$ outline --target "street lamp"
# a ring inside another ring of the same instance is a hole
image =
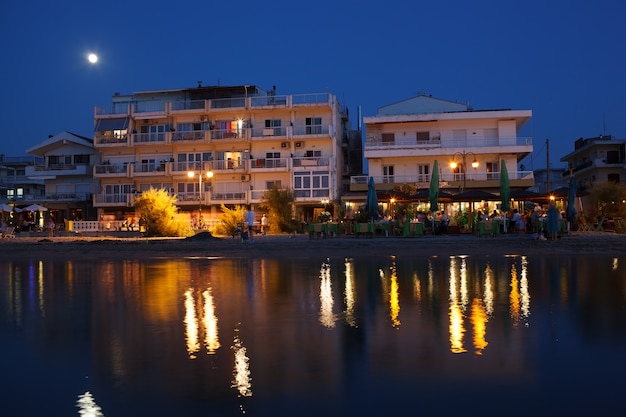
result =
[[[202,214],[203,184],[203,178],[206,177],[209,181],[213,177],[213,173],[211,170],[204,172],[202,170],[198,173],[199,195],[199,217],[200,225],[202,222]],[[193,171],[188,171],[187,176],[192,179],[197,174]]]
[[[453,155],[453,160],[450,164],[450,166],[454,171],[458,167],[458,163],[456,161],[456,156],[459,155],[462,157],[462,163],[463,187],[463,191],[465,191],[466,187],[467,170],[466,169],[466,159],[467,155],[472,155],[474,159],[471,164],[471,165],[474,170],[478,168],[479,164],[476,159],[476,155],[472,152],[468,152],[462,151],[464,152],[458,152]]]

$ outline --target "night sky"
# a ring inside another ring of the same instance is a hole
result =
[[[564,167],[559,158],[572,151],[575,139],[603,134],[626,140],[626,44],[623,24],[626,17],[626,0],[474,1],[329,1],[304,2],[280,0],[227,2],[203,1],[112,1],[103,2],[30,0],[0,2],[0,63],[3,85],[0,112],[4,127],[0,153],[14,156],[64,130],[92,138],[94,105],[109,106],[114,93],[128,94],[139,91],[196,87],[199,80],[205,85],[256,85],[269,91],[276,84],[278,94],[332,92],[349,108],[353,126],[357,121],[357,106],[361,106],[363,116],[375,115],[377,108],[424,93],[446,100],[468,103],[475,109],[532,109],[534,119],[519,136],[533,136],[535,151],[532,160],[523,161],[529,169],[546,167],[545,139],[549,138],[551,167]],[[86,58],[91,51],[99,54],[99,61],[92,65]]]

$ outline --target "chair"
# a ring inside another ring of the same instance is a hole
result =
[[[326,236],[326,228],[324,223],[310,223],[309,226],[309,238],[311,239],[314,237],[320,237],[325,238]]]
[[[15,238],[14,230],[15,232],[15,227],[9,226],[8,228],[7,226],[5,232],[2,233],[2,238]]]

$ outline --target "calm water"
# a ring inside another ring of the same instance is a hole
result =
[[[435,415],[621,415],[626,384],[626,258],[537,257],[455,257],[441,258],[316,259],[294,262],[270,260],[198,259],[104,262],[61,261],[0,263],[0,336],[2,343],[0,361],[0,414],[4,416],[77,415],[85,403],[97,403],[105,416],[336,416]]]

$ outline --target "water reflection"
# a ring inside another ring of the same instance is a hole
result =
[[[619,375],[626,371],[621,358],[626,345],[625,327],[626,271],[617,259],[529,258],[522,256],[491,258],[456,256],[448,258],[324,259],[290,261],[235,259],[205,259],[108,262],[50,261],[0,263],[0,333],[6,353],[0,357],[6,399],[34,390],[49,404],[58,404],[83,392],[95,393],[103,409],[110,415],[137,414],[136,398],[151,399],[142,403],[149,415],[235,415],[254,411],[258,415],[288,415],[291,410],[305,408],[303,415],[319,415],[330,409],[343,414],[399,412],[415,391],[420,392],[420,404],[435,407],[448,402],[449,396],[473,398],[465,381],[481,379],[481,389],[493,391],[513,402],[512,391],[529,399],[528,414],[541,414],[540,398],[588,398],[556,382],[568,379],[582,386],[592,377],[608,402],[617,397]],[[9,415],[24,404],[8,401]],[[28,369],[28,377],[18,378],[16,369]],[[534,381],[540,381],[546,392],[533,388]],[[224,340],[232,342],[229,350],[220,347]]]
[[[87,417],[105,417],[101,409],[96,403],[93,396],[90,392],[86,392],[83,394],[79,395],[76,405],[79,410],[79,415]]]

